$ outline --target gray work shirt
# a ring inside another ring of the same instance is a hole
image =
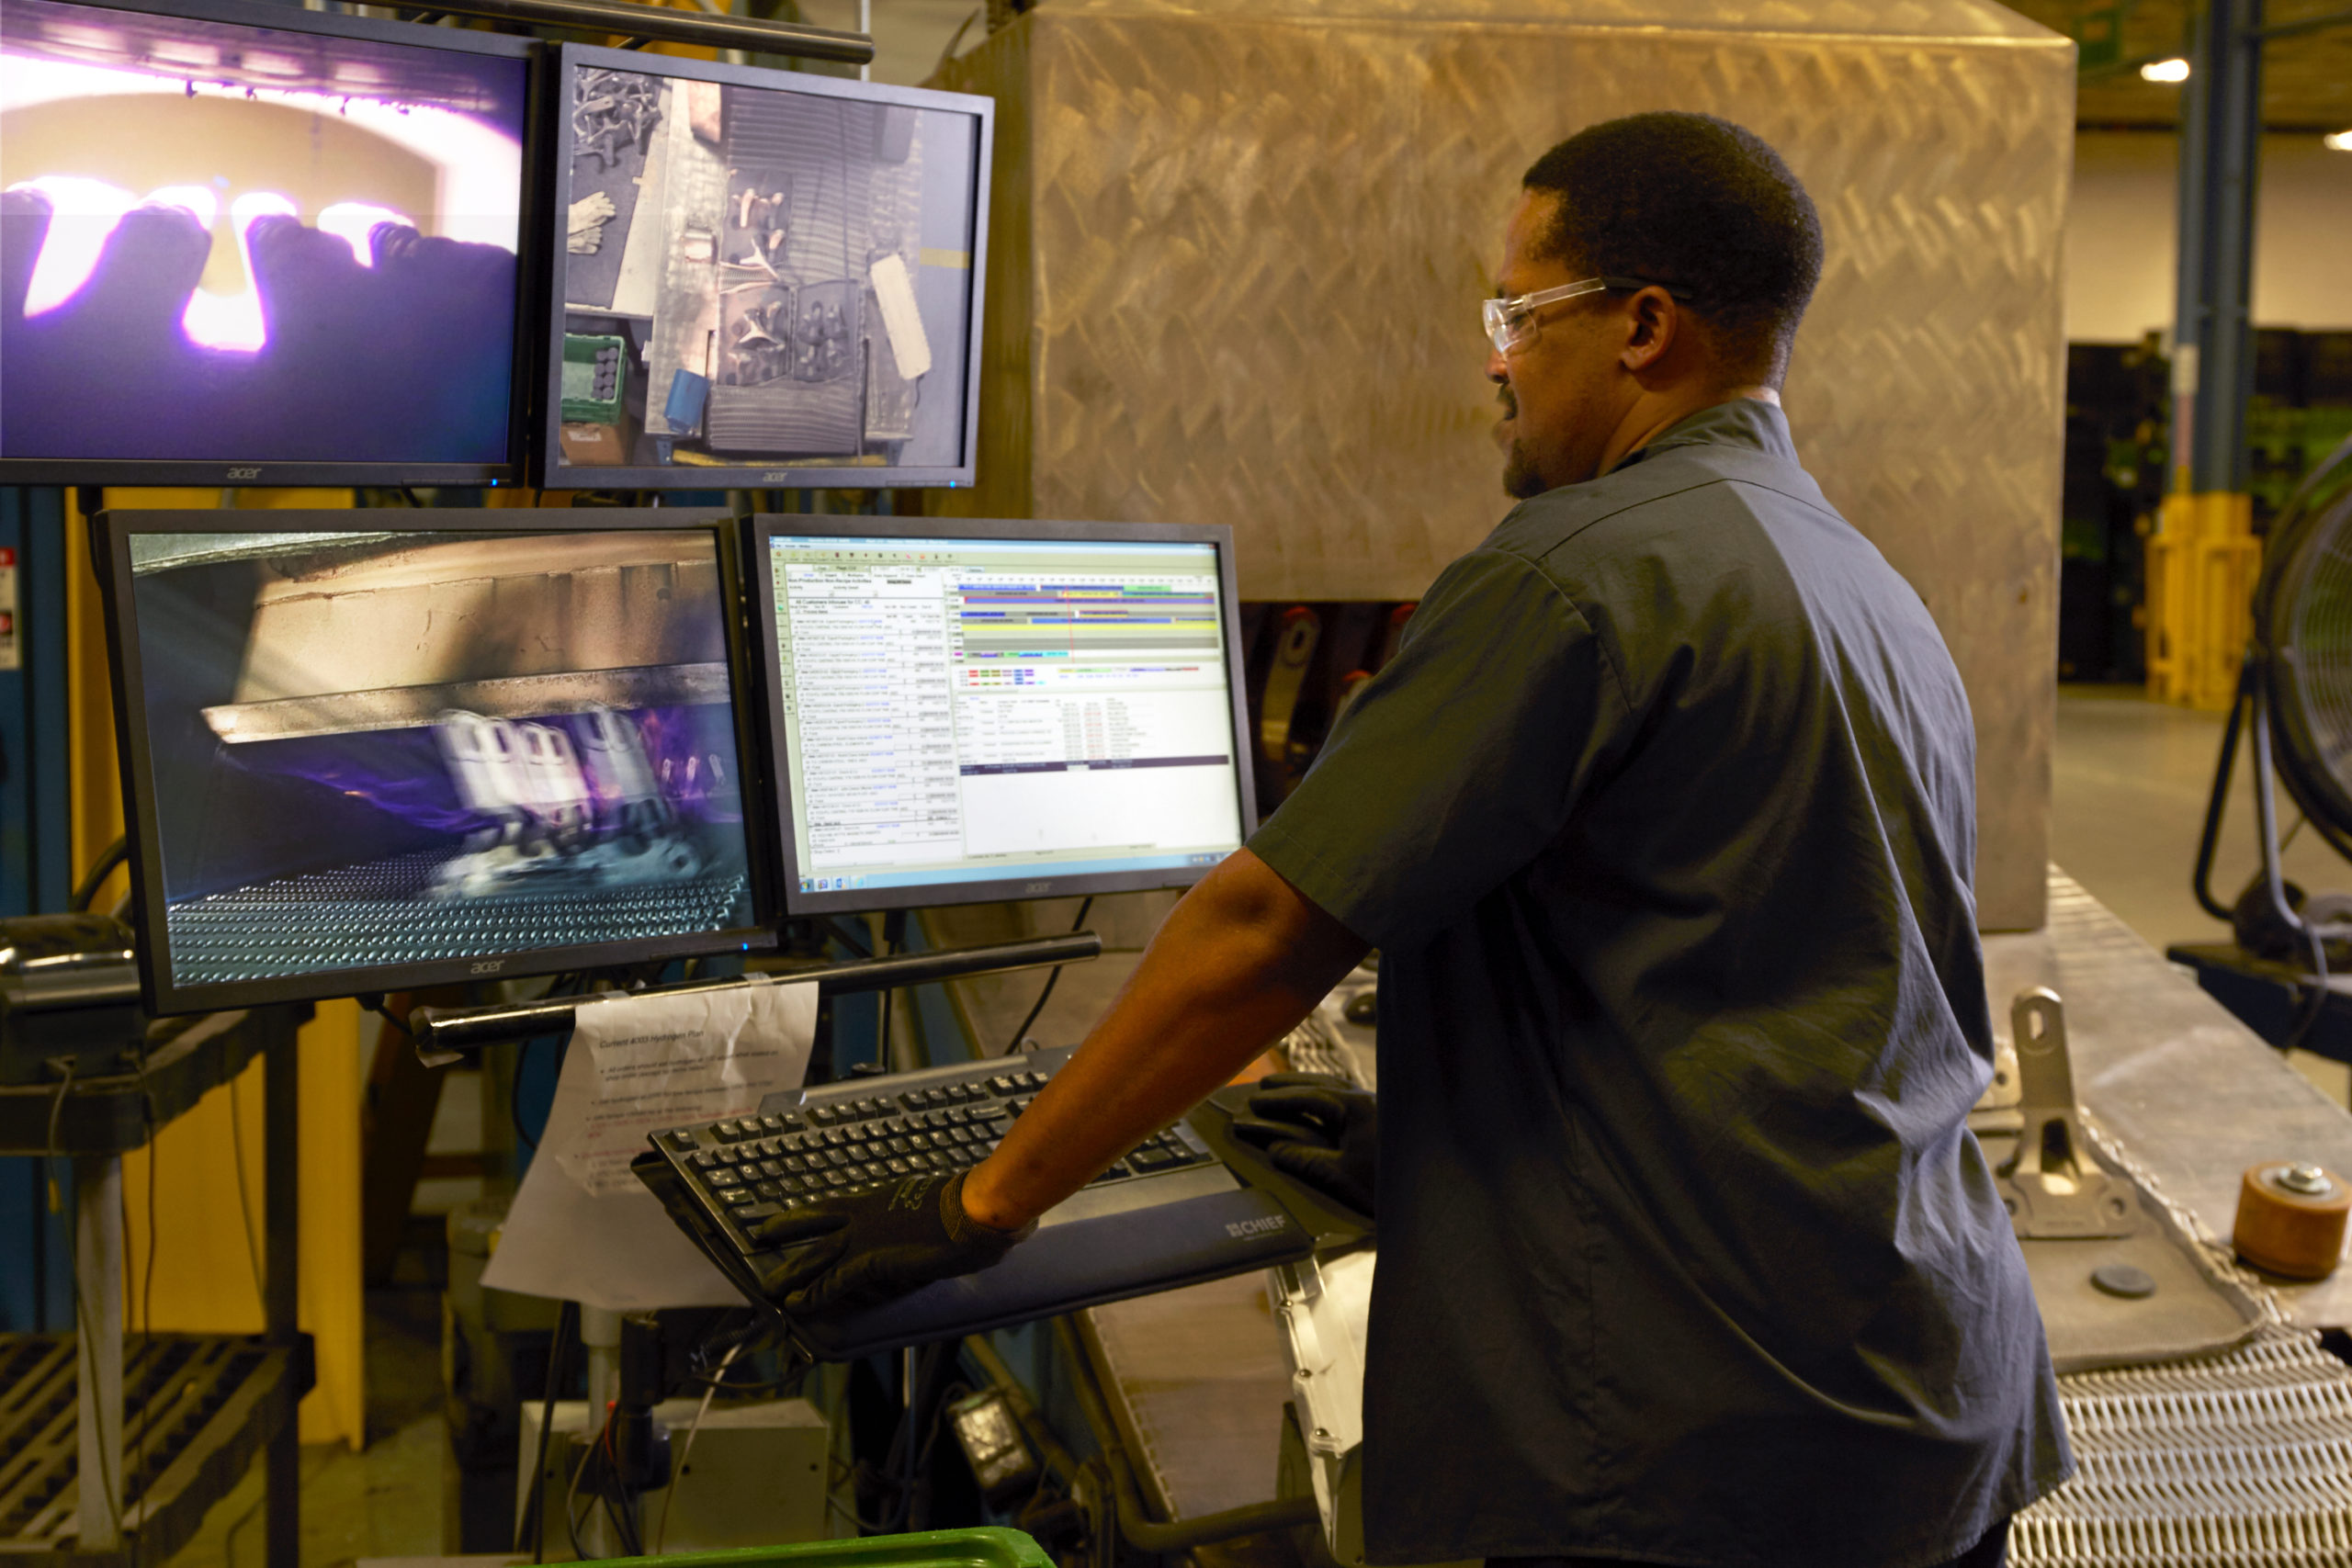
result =
[[[2024,1262],[1965,1115],[1989,1081],[1994,1049],[1973,908],[1973,740],[1963,686],[1919,595],[1824,501],[1774,407],[1745,399],[1696,413],[1606,476],[1528,500],[1442,574],[1309,773],[1250,847],[1313,901],[1380,949],[1380,1246],[1365,1385],[1364,1530],[1375,1562],[1583,1553],[1715,1568],[1908,1568],[1954,1557],[2071,1470],[2053,1379]]]

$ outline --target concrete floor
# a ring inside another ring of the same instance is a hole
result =
[[[2199,910],[2189,889],[2197,841],[2221,735],[2221,717],[2146,702],[2136,688],[2068,687],[2059,696],[2052,857],[2152,944],[2223,938],[2227,929]],[[368,1449],[363,1454],[323,1446],[304,1450],[303,1568],[333,1568],[362,1558],[433,1556],[442,1552],[444,1439],[439,1403],[437,1270],[434,1259],[403,1256],[401,1287],[369,1292]],[[259,1470],[209,1516],[200,1535],[166,1568],[262,1568]],[[2250,787],[2242,766],[2214,880],[2220,897],[2233,897],[2255,870]],[[2312,891],[2352,886],[2352,870],[2313,835],[2304,834],[2287,852],[2288,874]],[[2346,1067],[2305,1055],[2296,1065],[2341,1103],[2352,1090]]]
[[[2060,689],[2054,767],[2052,858],[2152,945],[2229,940],[2228,926],[2203,913],[2191,890],[2196,853],[2223,728],[2223,716],[2149,702],[2138,687],[2070,686]],[[2258,865],[2250,765],[2242,745],[2228,816],[2224,819],[2211,886],[2215,897],[2227,905],[2250,880]],[[2312,832],[2296,834],[2284,853],[2286,875],[2310,893],[2352,888],[2352,867]],[[2352,1076],[2344,1066],[2296,1052],[2290,1060],[2339,1104],[2352,1103]],[[2298,817],[2282,794],[2279,809],[2282,833]]]

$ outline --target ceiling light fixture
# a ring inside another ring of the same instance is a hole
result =
[[[2322,140],[2324,147],[2333,151],[2352,152],[2352,129],[2341,131],[2325,134]]]
[[[2191,73],[2191,64],[2187,59],[2177,57],[2146,63],[2140,67],[2140,73],[2144,81],[2171,85],[2187,81]]]

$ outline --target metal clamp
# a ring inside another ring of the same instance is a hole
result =
[[[2050,988],[2037,987],[2018,994],[2012,1008],[2013,1038],[2019,1071],[2022,1125],[2015,1152],[1996,1175],[2018,1238],[2089,1238],[2128,1235],[2136,1231],[2134,1193],[2129,1183],[2110,1174],[2099,1164],[2079,1121],[2061,1000]]]

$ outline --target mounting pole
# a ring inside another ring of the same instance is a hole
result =
[[[2173,380],[2175,491],[2184,493],[2241,492],[2246,489],[2245,409],[2253,391],[2254,364],[2250,293],[2261,130],[2264,0],[2210,0],[2199,20],[2191,73],[2181,98],[2177,304]]]

